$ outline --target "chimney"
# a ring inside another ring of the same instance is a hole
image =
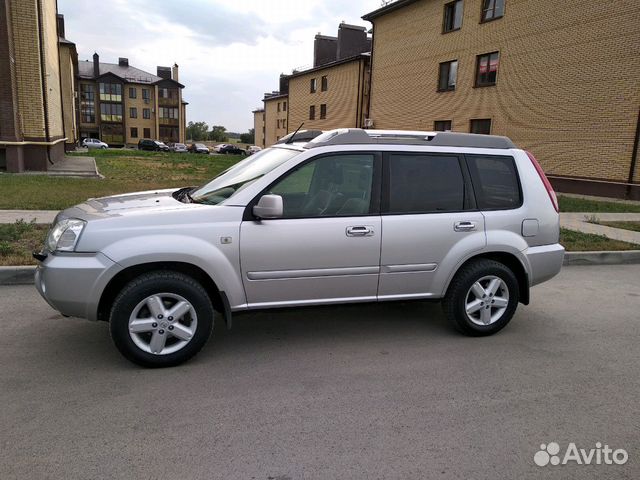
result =
[[[280,94],[288,94],[289,92],[289,77],[283,74],[280,74],[279,85],[279,90]]]
[[[173,66],[172,69],[172,79],[177,82],[179,82],[179,67],[176,62]]]
[[[94,78],[97,78],[100,74],[99,59],[99,55],[96,53],[94,53],[93,58],[93,72]]]
[[[171,68],[169,67],[157,66],[157,76],[164,79],[171,79]]]
[[[65,38],[65,32],[64,15],[60,14],[57,14],[57,29],[58,37]]]
[[[351,25],[345,23],[341,23],[338,31],[337,60],[341,60],[350,57],[369,51],[369,44],[368,42],[366,28],[361,26]]]
[[[334,61],[338,58],[337,57],[338,38],[334,37],[317,34],[314,41],[314,68]]]
[[[129,67],[128,58],[120,57],[119,58],[118,62],[119,66],[124,67]]]

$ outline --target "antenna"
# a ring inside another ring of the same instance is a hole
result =
[[[300,125],[294,132],[291,136],[289,140],[287,140],[286,144],[288,144],[292,143],[295,136],[302,127],[304,124],[304,122],[303,121]]]

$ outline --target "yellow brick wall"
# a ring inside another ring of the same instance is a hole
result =
[[[151,139],[155,139],[159,136],[156,127],[156,118],[160,113],[157,111],[155,98],[156,90],[153,85],[143,84],[126,83],[123,87],[124,107],[123,114],[125,118],[125,133],[126,143],[131,144],[137,144],[140,139],[144,138],[144,128],[150,128]],[[149,89],[149,103],[145,103],[142,96],[142,88]],[[134,119],[130,118],[130,107],[137,107],[137,118]],[[143,119],[143,109],[147,107],[150,111],[150,119]],[[136,88],[136,99],[129,98],[129,88]],[[138,127],[138,138],[131,137],[131,127]]]
[[[492,133],[510,136],[520,147],[532,150],[549,174],[627,181],[640,99],[640,1],[620,0],[611,2],[506,0],[504,18],[480,24],[481,0],[465,0],[462,28],[458,31],[441,34],[444,0],[421,0],[374,20],[374,34],[371,113],[376,128],[433,129],[434,120],[452,120],[453,131],[468,132],[470,118],[492,118]],[[476,55],[500,50],[497,86],[474,89]],[[439,63],[458,59],[457,91],[438,93],[437,88]]]
[[[56,0],[39,0],[42,2],[43,18],[43,28],[45,67],[45,83],[47,91],[49,126],[49,133],[52,138],[60,137],[64,137],[64,124],[62,112],[62,101],[60,73],[59,44],[57,30],[57,9]]]
[[[45,136],[45,131],[39,50],[38,46],[39,42],[38,29],[38,10],[36,0],[9,0],[12,14],[12,28],[14,39],[14,44],[17,96],[17,105],[20,118],[20,127],[24,136],[41,138]]]
[[[263,128],[265,127],[265,123],[264,119],[265,115],[264,111],[258,111],[253,113],[254,117],[254,124],[255,142],[254,144],[260,147],[264,147],[264,132]]]
[[[360,125],[362,116],[359,112],[358,106],[360,101],[359,90],[362,91],[363,70],[364,66],[360,59],[350,62],[319,70],[291,78],[289,82],[289,96],[290,100],[289,121],[290,130],[295,130],[304,121],[304,129],[316,129],[327,130],[346,127],[356,127]],[[320,119],[320,104],[327,104],[327,112],[326,119]],[[321,78],[326,75],[328,80],[328,91],[321,91]],[[317,78],[317,88],[315,93],[310,93],[310,83],[312,78]],[[310,105],[315,105],[315,120],[309,120],[309,109]]]
[[[275,143],[280,138],[288,133],[287,127],[288,105],[288,96],[283,96],[277,98],[265,100],[264,102],[265,108],[265,144],[267,147]],[[287,102],[287,110],[283,110],[283,102]],[[278,103],[280,103],[280,112],[278,112]],[[280,120],[280,128],[278,128],[278,120]]]
[[[66,143],[71,144],[76,142],[78,138],[76,119],[76,100],[74,92],[75,86],[75,80],[71,46],[60,44],[61,83],[63,103],[64,127],[64,134],[67,138]]]

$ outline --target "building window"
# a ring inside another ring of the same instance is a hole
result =
[[[137,107],[130,107],[130,118],[137,118]]]
[[[119,83],[105,83],[101,82],[99,85],[100,97],[100,101],[122,102],[122,85]]]
[[[501,18],[504,14],[504,0],[483,0],[481,18],[481,22],[485,22],[496,19]]]
[[[135,87],[129,87],[129,98],[132,99],[136,99],[137,97],[137,91]]]
[[[490,134],[491,130],[491,119],[471,119],[470,122],[470,132],[477,134]]]
[[[120,144],[124,144],[124,135],[125,131],[123,125],[119,124],[106,124],[101,126],[101,140],[107,143]]]
[[[150,99],[149,93],[149,89],[143,88],[142,91],[142,97],[144,101],[144,103],[149,103]]]
[[[321,79],[321,91],[327,91],[328,89],[328,80],[327,76],[322,76]]]
[[[445,4],[444,8],[443,33],[445,33],[457,30],[461,28],[462,21],[463,7],[463,0],[458,0]]]
[[[280,112],[281,110],[281,104],[279,101],[277,104],[277,112]]]
[[[458,60],[440,63],[439,74],[438,91],[450,91],[455,90],[457,77]]]
[[[283,103],[283,111],[286,112],[287,110],[287,103],[285,100]]]
[[[499,51],[487,54],[477,56],[476,75],[475,87],[491,86],[496,84],[498,66],[499,62]]]
[[[143,130],[144,138],[149,138],[151,137],[150,128],[144,128]]]
[[[81,123],[95,123],[95,85],[82,83],[80,87],[81,91],[80,106]]]
[[[131,127],[130,130],[130,134],[131,138],[138,138],[138,128],[136,127]]]
[[[159,108],[160,123],[172,125],[178,125],[178,108],[166,107]]]
[[[316,78],[312,78],[310,81],[310,93],[315,93],[317,89],[317,80]]]
[[[314,120],[315,118],[315,106],[310,106],[309,109],[309,118],[310,120]]]
[[[434,121],[434,131],[451,131],[452,127],[451,129],[452,124],[451,120],[436,120],[438,121]]]
[[[144,108],[143,111],[143,118],[146,119],[150,119],[150,109],[148,108]]]
[[[106,103],[100,103],[100,109],[101,115],[100,117],[102,122],[122,122],[122,104]]]
[[[320,107],[320,117],[321,119],[325,119],[326,118],[327,108],[326,104],[321,104]]]

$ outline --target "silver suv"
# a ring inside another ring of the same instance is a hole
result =
[[[64,315],[108,321],[113,342],[127,359],[145,366],[174,366],[194,356],[209,339],[217,311],[230,328],[233,312],[276,307],[418,299],[441,299],[448,319],[464,334],[478,336],[496,333],[511,320],[519,302],[528,304],[530,287],[553,277],[561,268],[564,250],[559,241],[559,211],[555,194],[535,158],[504,137],[451,133],[340,129],[323,133],[308,143],[282,143],[248,157],[203,186],[135,193],[95,199],[60,212],[51,229],[36,272],[36,287],[49,304]]]

